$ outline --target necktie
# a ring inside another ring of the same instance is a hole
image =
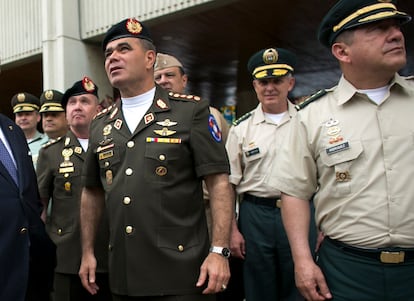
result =
[[[0,159],[3,164],[13,179],[16,184],[18,184],[18,180],[17,169],[13,161],[11,156],[3,142],[1,138],[0,140]]]

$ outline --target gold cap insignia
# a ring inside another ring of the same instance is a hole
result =
[[[140,34],[142,30],[142,28],[141,24],[138,22],[139,21],[133,18],[130,18],[126,23],[126,27],[129,32],[133,34]]]
[[[44,95],[46,100],[52,100],[53,98],[53,91],[51,90],[47,90]]]
[[[20,102],[24,102],[25,98],[25,94],[23,93],[19,93],[17,96],[17,100]]]
[[[91,79],[87,77],[84,77],[82,81],[82,85],[85,90],[90,93],[94,91],[95,89],[95,85]]]
[[[268,48],[270,49],[265,50],[262,57],[263,58],[263,62],[267,64],[272,64],[277,62],[279,57],[279,55],[276,49],[272,48]]]

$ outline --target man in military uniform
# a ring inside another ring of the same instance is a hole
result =
[[[66,134],[68,128],[65,111],[61,104],[62,100],[63,94],[58,91],[49,89],[44,91],[40,97],[40,101],[41,105],[39,112],[42,117],[42,127],[44,132],[48,137],[50,139],[56,139]]]
[[[301,292],[307,300],[324,300],[332,298],[336,300],[414,300],[413,276],[414,272],[414,201],[413,139],[414,87],[412,78],[404,78],[397,73],[406,63],[404,36],[400,27],[412,18],[405,13],[398,11],[394,1],[360,0],[341,0],[333,6],[322,20],[318,33],[319,41],[329,48],[339,63],[343,73],[337,86],[320,93],[304,103],[292,122],[290,134],[281,151],[269,182],[282,192],[283,219],[289,239],[295,264],[296,282]],[[306,237],[309,226],[309,209],[306,204],[316,190],[314,198],[317,226],[326,235],[319,251],[318,260],[315,265]]]
[[[232,207],[232,194],[228,179],[229,168],[224,146],[214,118],[209,114],[208,103],[195,96],[165,91],[154,83],[155,47],[145,25],[133,18],[122,21],[110,28],[104,37],[105,67],[111,85],[120,90],[121,99],[120,106],[111,107],[101,113],[92,123],[90,144],[83,172],[84,188],[81,201],[81,215],[83,256],[80,273],[83,285],[92,293],[96,292],[94,249],[92,244],[100,215],[106,206],[110,225],[109,268],[110,282],[114,300],[135,300],[139,297],[151,296],[151,300],[214,300],[214,294],[226,288],[230,276],[228,262]],[[206,181],[209,190],[213,219],[212,245],[210,245],[204,209],[202,179]]]
[[[107,255],[108,231],[105,218],[99,228],[95,248],[98,262],[97,277],[101,285],[98,295],[93,296],[83,288],[78,275],[81,257],[81,242],[79,217],[81,189],[81,174],[88,146],[89,132],[91,121],[98,111],[98,100],[97,87],[90,78],[84,77],[65,92],[62,98],[62,106],[65,110],[70,130],[62,137],[48,143],[40,152],[37,172],[40,196],[46,210],[50,198],[52,203],[50,217],[47,223],[47,229],[50,236],[57,246],[57,266],[55,270],[54,290],[54,301],[69,300],[77,301],[82,300],[111,300],[109,288],[107,273]]]
[[[296,63],[296,56],[291,52],[282,48],[267,48],[257,52],[250,57],[247,66],[249,72],[253,78],[252,82],[259,104],[254,110],[244,115],[231,127],[226,145],[229,157],[231,169],[230,181],[241,199],[239,218],[239,226],[233,221],[232,250],[233,255],[245,259],[243,273],[246,299],[250,301],[281,300],[303,300],[295,286],[293,265],[288,240],[282,222],[280,208],[280,191],[266,183],[268,176],[269,168],[277,157],[278,150],[289,128],[289,122],[296,113],[294,106],[288,99],[288,93],[294,88],[295,82],[293,74]]]
[[[35,96],[29,93],[23,92],[15,94],[12,98],[11,103],[13,111],[15,115],[15,122],[23,131],[30,149],[34,166],[36,169],[36,164],[38,156],[39,151],[42,145],[47,142],[48,138],[45,134],[41,133],[37,130],[37,126],[40,121],[41,117],[39,113],[40,104],[40,100]]]

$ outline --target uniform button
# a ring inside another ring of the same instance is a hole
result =
[[[112,245],[109,244],[108,247],[108,251],[112,251],[113,248]]]
[[[130,148],[134,147],[134,141],[128,141],[127,143],[127,147]]]
[[[25,227],[24,227],[20,229],[20,234],[25,234],[27,232],[27,228]]]
[[[160,154],[162,155],[159,155],[159,160],[164,161],[166,158],[164,154]]]
[[[108,167],[110,164],[107,160],[104,164],[105,167]]]
[[[167,173],[167,168],[163,166],[160,166],[156,168],[155,173],[159,176],[165,176]]]
[[[69,173],[65,173],[64,176],[65,178],[69,177]]]
[[[62,234],[62,230],[60,227],[57,231],[57,234],[60,235]]]
[[[132,175],[133,171],[131,168],[127,168],[125,172],[126,175],[128,176]]]
[[[131,234],[133,231],[133,227],[132,226],[128,226],[125,228],[125,232],[128,234]]]
[[[124,197],[123,202],[125,205],[129,205],[131,201],[131,198],[129,197]]]
[[[182,245],[178,245],[177,249],[181,252],[185,251],[184,250],[184,246]]]

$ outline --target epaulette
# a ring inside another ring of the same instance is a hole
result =
[[[241,122],[249,118],[252,114],[253,113],[249,112],[245,114],[241,116],[241,117],[234,121],[233,122],[232,124],[235,126],[239,125]]]
[[[49,147],[49,146],[54,144],[61,140],[62,137],[62,136],[55,139],[51,139],[46,143],[42,145],[42,148],[46,148]]]
[[[179,93],[169,92],[169,97],[173,99],[180,100],[190,100],[197,101],[197,102],[201,100],[201,97],[193,95],[181,94]]]
[[[114,105],[113,105],[109,106],[110,107],[104,109],[96,114],[93,118],[94,119],[103,117],[103,116],[108,114],[110,113],[112,109],[116,108],[116,106]]]
[[[314,101],[325,95],[327,92],[327,90],[323,89],[321,90],[320,90],[304,100],[302,103],[295,105],[296,110],[299,111],[301,110]]]

